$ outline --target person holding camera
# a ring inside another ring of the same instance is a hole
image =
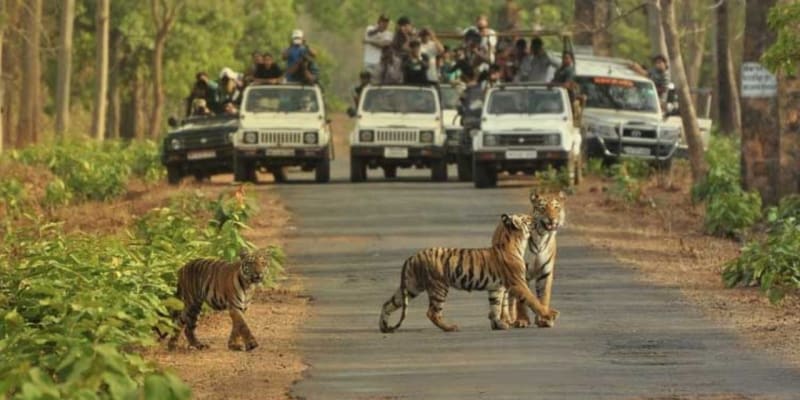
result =
[[[287,61],[286,77],[286,81],[307,84],[315,84],[318,80],[318,70],[314,61],[316,54],[307,44],[302,30],[296,29],[292,34],[290,46],[283,52],[283,59]]]

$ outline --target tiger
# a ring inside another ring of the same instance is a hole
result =
[[[190,261],[178,270],[177,297],[182,300],[184,307],[175,317],[177,329],[169,340],[168,347],[174,350],[181,332],[184,332],[190,347],[201,349],[209,347],[197,339],[195,331],[199,314],[204,303],[217,311],[228,310],[232,321],[232,328],[228,342],[228,349],[241,352],[242,348],[239,339],[244,339],[244,350],[249,351],[257,348],[258,344],[245,320],[244,315],[250,300],[250,289],[263,280],[271,261],[271,251],[262,249],[249,252],[243,249],[239,255],[239,260],[232,262],[214,259],[197,259]]]
[[[535,192],[529,196],[532,207],[533,228],[528,243],[528,253],[526,258],[532,259],[526,266],[526,278],[529,287],[535,285],[536,296],[540,301],[543,307],[548,308],[550,305],[554,275],[554,270],[557,251],[557,231],[564,224],[566,215],[564,206],[565,195],[562,191],[556,195],[547,197]],[[516,298],[508,296],[503,305],[509,308],[503,312],[507,323],[519,328],[530,326],[530,321],[524,303]],[[554,325],[555,319],[542,319],[537,316],[535,322],[538,327],[550,327]]]
[[[458,331],[458,325],[445,322],[443,315],[443,306],[450,287],[467,291],[478,290],[488,290],[490,309],[489,316],[492,330],[508,329],[509,325],[501,318],[502,305],[506,292],[510,291],[513,295],[523,297],[535,313],[545,320],[555,319],[559,311],[543,307],[526,285],[524,255],[527,241],[530,235],[531,215],[503,215],[493,234],[492,247],[479,249],[433,248],[422,250],[406,260],[402,268],[400,286],[390,298],[383,305],[379,323],[380,332],[389,333],[396,331],[405,319],[409,300],[414,298],[423,291],[427,292],[429,300],[427,316],[433,324],[446,332]],[[391,314],[402,307],[401,317],[395,326],[389,326],[388,319]]]

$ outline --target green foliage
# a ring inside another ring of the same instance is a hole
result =
[[[763,60],[767,67],[776,72],[783,72],[790,75],[794,75],[797,70],[798,59],[800,61],[800,39],[797,34],[800,24],[800,3],[796,2],[789,2],[776,4],[770,11],[768,18],[768,22],[771,28],[778,34],[775,42],[767,51],[763,56]]]
[[[587,175],[596,176],[604,176],[606,171],[605,167],[604,167],[602,158],[589,158],[586,167],[585,165]]]
[[[639,178],[631,172],[638,172],[638,166],[633,164],[629,164],[629,160],[625,160],[611,166],[610,172],[612,183],[608,193],[614,198],[619,199],[628,204],[636,204],[642,199],[643,193],[643,184]],[[634,165],[630,168],[629,165]]]
[[[567,168],[561,168],[557,170],[550,165],[549,164],[547,169],[543,171],[537,171],[535,175],[537,182],[538,189],[544,192],[550,192],[554,193],[570,188],[570,177]]]
[[[127,239],[83,234],[65,234],[59,226],[38,221],[9,230],[0,243],[0,361],[0,395],[12,398],[157,398],[182,399],[190,397],[189,390],[177,377],[162,371],[136,354],[135,349],[154,344],[152,328],[168,331],[173,324],[166,316],[182,306],[174,296],[177,269],[193,258],[237,254],[245,247],[252,247],[241,236],[245,220],[253,212],[243,195],[223,196],[215,203],[199,195],[177,198],[169,206],[152,210],[138,220]],[[204,217],[219,204],[237,204],[230,214],[231,218],[219,225],[219,221],[208,222]],[[279,249],[272,247],[273,259],[268,285],[279,273],[283,255]]]
[[[715,136],[711,137],[708,150],[705,155],[709,168],[706,178],[692,189],[692,196],[695,201],[699,201],[733,192],[740,188],[740,144],[738,140],[727,136]]]
[[[23,185],[16,179],[12,178],[4,181],[0,181],[0,205],[0,209],[4,209],[6,214],[15,215],[19,214],[25,201],[27,200],[27,194]]]

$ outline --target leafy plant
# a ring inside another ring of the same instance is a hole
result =
[[[557,170],[550,165],[548,165],[547,169],[543,171],[537,171],[535,175],[539,189],[545,192],[557,192],[561,190],[569,189],[571,180],[567,168],[563,167]]]
[[[728,193],[722,193],[708,199],[706,208],[705,223],[706,230],[713,235],[729,237],[741,237],[745,230],[751,227],[760,220],[762,216],[761,207],[761,199],[759,194],[755,192],[745,192],[739,189]]]
[[[20,213],[22,208],[23,203],[27,200],[27,194],[24,187],[20,181],[14,178],[0,182],[0,206],[5,209],[7,214],[15,215]]]
[[[640,202],[643,197],[644,190],[642,182],[628,171],[629,165],[627,161],[612,165],[610,170],[611,174],[612,184],[608,193],[614,198],[619,199],[628,204],[634,204]],[[636,166],[634,166],[634,171],[637,171]]]

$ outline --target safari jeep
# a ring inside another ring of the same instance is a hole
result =
[[[315,171],[315,181],[321,183],[328,182],[330,178],[330,162],[331,156],[329,122],[326,117],[322,93],[318,86],[286,85],[259,85],[247,87],[244,92],[240,112],[240,126],[234,137],[234,170],[235,180],[255,182],[257,170],[265,170],[273,174],[276,182],[285,181],[284,167],[299,166],[304,171]]]
[[[487,93],[482,114],[481,128],[473,139],[473,181],[476,188],[494,187],[497,183],[498,173],[505,171],[511,174],[521,173],[530,174],[551,166],[557,169],[566,168],[570,175],[572,183],[578,184],[581,178],[581,134],[573,118],[573,114],[567,91],[560,87],[549,87],[539,84],[508,84],[490,89]]]
[[[608,162],[621,157],[631,157],[649,160],[662,167],[669,168],[673,157],[679,145],[681,130],[679,126],[665,122],[654,83],[650,80],[637,74],[628,68],[622,60],[578,56],[576,62],[576,80],[585,98],[582,121],[587,156],[602,158]]]
[[[363,90],[358,110],[350,109],[347,114],[357,119],[355,127],[350,136],[350,146],[351,182],[361,182],[367,180],[367,169],[383,168],[385,178],[396,178],[397,168],[430,168],[432,181],[447,181],[447,162],[445,152],[445,138],[442,125],[442,111],[438,92],[433,86],[394,86],[368,86]]]
[[[234,116],[188,117],[180,123],[175,118],[170,118],[170,125],[173,129],[166,135],[162,145],[161,160],[167,171],[167,179],[170,184],[177,184],[186,176],[193,176],[198,180],[203,180],[215,174],[228,173],[232,172],[232,155],[233,149],[231,137],[238,128],[239,119]]]

